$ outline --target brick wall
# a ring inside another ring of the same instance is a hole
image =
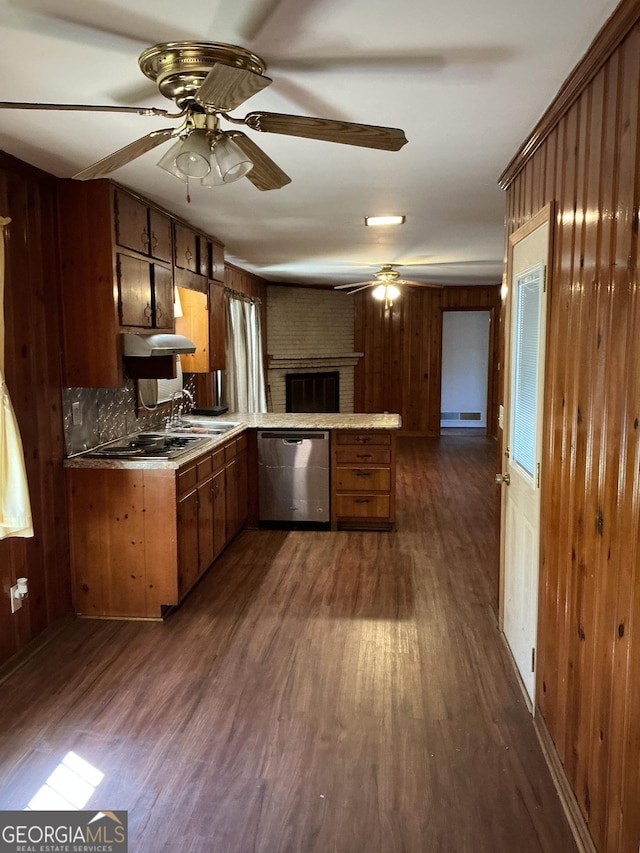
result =
[[[329,290],[290,287],[270,286],[267,295],[267,339],[268,343],[267,398],[269,412],[285,412],[285,374],[295,372],[321,372],[340,370],[340,411],[345,413],[354,412],[354,369],[357,359],[354,349],[354,300],[347,294]]]

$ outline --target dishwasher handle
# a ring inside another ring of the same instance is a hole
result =
[[[292,431],[282,430],[260,430],[257,437],[259,441],[268,440],[281,440],[286,444],[298,444],[305,440],[329,440],[329,435],[328,431],[312,430],[296,430]]]

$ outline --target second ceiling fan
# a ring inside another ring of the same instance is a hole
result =
[[[402,278],[399,272],[391,264],[381,265],[380,270],[374,274],[372,279],[367,281],[338,285],[333,288],[337,290],[345,290],[353,294],[368,288],[374,288],[372,295],[385,303],[385,308],[390,307],[400,294],[399,286],[407,285],[434,288],[439,288],[443,286],[438,284],[414,281]]]

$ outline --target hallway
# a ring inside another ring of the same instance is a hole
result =
[[[496,592],[495,443],[483,437],[449,436],[438,439],[398,439],[398,523],[396,532],[244,531],[178,610],[164,624],[75,620],[0,685],[0,809],[23,809],[70,749],[105,775],[85,807],[128,811],[131,853],[486,853],[571,853],[575,848],[504,646],[497,631]]]

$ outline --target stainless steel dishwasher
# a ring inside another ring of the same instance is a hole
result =
[[[329,431],[313,430],[259,430],[257,435],[259,478],[259,521],[290,521],[330,523],[330,476]]]

